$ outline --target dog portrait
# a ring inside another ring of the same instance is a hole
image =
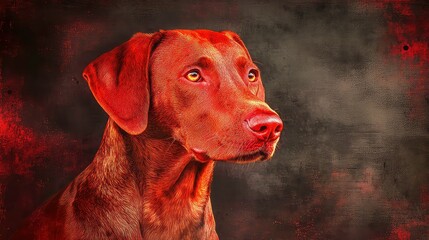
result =
[[[210,189],[215,161],[226,161],[244,163],[268,159],[273,155],[283,127],[281,119],[264,101],[264,91],[259,71],[242,41],[237,34],[229,31],[217,32],[206,30],[171,30],[149,34],[137,33],[127,42],[96,59],[85,68],[83,75],[98,102],[110,116],[100,147],[92,163],[63,191],[54,197],[28,219],[28,226],[23,227],[15,239],[218,239],[210,199]]]
[[[384,239],[397,240],[426,239],[429,233],[429,110],[429,4],[417,0],[395,1],[111,1],[6,1],[0,7],[0,239],[199,239],[203,240],[222,239]]]

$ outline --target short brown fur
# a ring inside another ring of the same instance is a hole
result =
[[[16,235],[15,239],[212,239],[218,239],[210,199],[210,189],[215,161],[247,162],[268,159],[273,155],[282,127],[280,118],[264,101],[265,96],[261,80],[250,82],[246,78],[250,68],[257,70],[240,38],[233,32],[214,32],[206,30],[172,30],[149,34],[137,34],[127,42],[98,58],[85,69],[84,75],[96,99],[110,117],[99,149],[92,163],[62,191],[57,194],[34,213]],[[192,82],[186,79],[186,72],[193,69],[200,71],[202,81]],[[202,58],[207,64],[203,66],[196,64]]]

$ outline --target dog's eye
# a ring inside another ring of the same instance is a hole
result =
[[[186,78],[190,81],[195,82],[199,80],[200,80],[201,76],[199,72],[196,70],[192,70],[186,74]]]
[[[257,80],[257,74],[258,74],[256,70],[253,69],[249,71],[248,76],[248,80],[251,82],[253,82]]]

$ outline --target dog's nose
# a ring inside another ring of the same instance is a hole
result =
[[[258,139],[266,141],[271,141],[275,140],[280,137],[281,132],[283,128],[283,122],[277,114],[258,114],[254,115],[246,120],[247,124],[251,131]]]

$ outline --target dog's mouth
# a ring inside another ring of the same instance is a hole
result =
[[[247,163],[251,162],[267,160],[269,158],[269,154],[266,151],[262,150],[258,150],[250,153],[242,154],[232,157],[219,159],[210,157],[206,152],[198,149],[192,149],[193,155],[194,155],[196,160],[202,162],[206,162],[212,160],[217,161],[221,161],[239,163]]]

